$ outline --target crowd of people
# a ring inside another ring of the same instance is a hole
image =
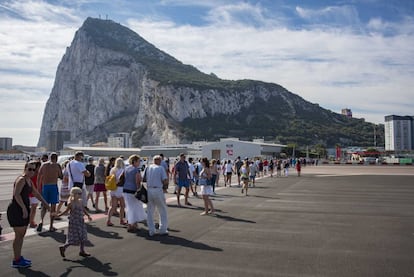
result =
[[[136,232],[139,228],[138,224],[146,221],[149,236],[160,235],[168,235],[168,223],[167,208],[165,196],[170,182],[174,183],[174,192],[177,198],[177,206],[181,207],[181,191],[184,186],[184,205],[193,206],[189,201],[190,190],[194,196],[203,200],[204,209],[200,216],[215,215],[215,210],[211,196],[215,195],[215,190],[219,183],[220,175],[223,175],[224,185],[231,187],[233,174],[237,179],[237,186],[241,188],[241,193],[248,197],[249,187],[255,187],[256,177],[269,175],[272,177],[276,169],[276,177],[288,176],[290,167],[295,167],[299,177],[303,160],[258,159],[242,159],[238,157],[234,160],[219,160],[203,158],[196,161],[181,154],[171,166],[162,154],[154,156],[151,165],[143,165],[138,155],[131,155],[127,162],[121,157],[109,159],[105,166],[105,159],[99,158],[96,164],[93,157],[89,157],[86,166],[83,161],[84,156],[83,152],[76,152],[73,159],[64,161],[61,165],[57,163],[58,157],[56,153],[45,155],[38,161],[30,161],[25,164],[24,171],[15,181],[12,201],[8,207],[7,218],[16,235],[13,244],[14,258],[11,267],[30,267],[32,262],[22,256],[22,246],[27,227],[34,228],[41,233],[46,213],[50,212],[49,232],[53,232],[57,229],[52,225],[64,215],[69,215],[69,224],[66,243],[58,248],[63,258],[66,250],[71,244],[80,246],[79,256],[86,257],[90,255],[83,249],[88,237],[84,220],[85,215],[91,220],[88,204],[89,200],[96,213],[104,213],[107,217],[106,226],[114,226],[113,217],[118,216],[120,225],[126,226],[127,232]],[[136,192],[142,189],[145,181],[148,198],[146,211],[143,203],[135,196]],[[116,179],[116,187],[109,191],[109,202],[107,192],[106,179],[112,176]],[[41,206],[40,223],[35,223],[35,217],[39,202]],[[155,211],[158,211],[158,229],[154,219]],[[61,184],[59,189],[58,184],[59,179]]]

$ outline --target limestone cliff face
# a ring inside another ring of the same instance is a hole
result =
[[[133,146],[177,143],[187,141],[205,139],[216,139],[221,136],[230,136],[234,135],[244,138],[271,136],[274,138],[284,131],[291,132],[290,127],[295,126],[302,131],[314,125],[307,125],[302,123],[309,121],[327,122],[333,124],[349,125],[347,119],[308,102],[278,85],[250,80],[229,81],[205,74],[193,67],[184,64],[153,46],[131,30],[112,21],[88,18],[76,33],[71,45],[67,50],[58,67],[53,88],[45,108],[38,146],[46,146],[49,131],[65,130],[70,131],[72,140],[93,143],[106,140],[109,134],[115,132],[128,132],[132,134]],[[338,128],[334,127],[332,132],[338,132]],[[298,136],[295,141],[307,134]]]
[[[111,132],[133,132],[139,144],[150,144],[179,143],[183,138],[175,126],[177,122],[181,122],[186,118],[203,118],[210,115],[221,114],[228,115],[238,113],[242,107],[248,107],[258,97],[266,101],[271,96],[280,92],[260,88],[256,91],[247,90],[230,93],[217,89],[208,89],[200,90],[189,87],[164,84],[150,78],[146,66],[127,53],[102,47],[95,42],[90,33],[83,26],[77,32],[71,45],[67,50],[58,67],[55,82],[50,97],[47,102],[44,114],[38,146],[45,146],[48,132],[53,130],[67,130],[71,132],[72,139],[94,142],[104,140]],[[141,49],[149,46],[141,44]]]

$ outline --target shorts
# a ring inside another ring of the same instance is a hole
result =
[[[70,194],[71,193],[66,194],[61,192],[59,196],[60,196],[60,202],[67,202],[69,200]]]
[[[46,202],[50,204],[55,204],[59,203],[59,195],[58,188],[57,184],[44,184],[42,187],[42,195]]]
[[[232,176],[232,172],[227,172],[226,175],[228,176]]]
[[[62,185],[60,189],[60,195],[59,193],[60,199],[61,202],[65,202],[69,199],[70,195],[70,192],[67,186],[67,183],[66,185]]]
[[[29,197],[30,201],[30,205],[36,205],[41,202],[37,199],[37,198],[33,196],[34,197]]]
[[[101,192],[101,191],[105,192],[107,191],[105,185],[106,184],[95,183],[94,186],[94,191],[97,192]]]
[[[22,215],[23,215],[22,208],[17,203],[13,201],[14,202],[10,203],[7,209],[7,217],[10,227],[21,227],[28,226],[29,222],[30,216],[24,219]],[[28,215],[30,215],[30,209],[27,205],[26,208],[28,212]]]
[[[256,176],[257,175],[251,175],[249,176],[250,180],[254,181]]]
[[[87,193],[89,194],[93,194],[94,189],[94,185],[85,185]]]
[[[178,186],[179,188],[186,187],[184,188],[189,188],[189,185],[190,183],[188,179],[184,180],[180,180],[179,178],[178,182]]]
[[[110,191],[110,196],[112,197],[119,198],[123,198],[123,187],[117,187],[117,189],[113,191]]]
[[[200,191],[200,195],[213,195],[213,189],[211,185],[201,185]]]

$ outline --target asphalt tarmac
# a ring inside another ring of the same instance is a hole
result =
[[[200,216],[203,204],[201,199],[191,198],[192,207],[178,208],[172,194],[168,194],[169,236],[148,237],[146,225],[141,224],[138,233],[129,233],[117,223],[114,227],[107,227],[103,218],[98,213],[92,222],[87,223],[89,243],[86,249],[93,256],[85,258],[78,256],[79,248],[73,245],[67,249],[65,259],[60,256],[58,248],[65,241],[67,228],[62,226],[57,232],[32,233],[26,236],[22,254],[33,261],[32,268],[16,269],[10,267],[12,256],[12,242],[9,238],[0,242],[0,276],[206,276],[390,276],[414,276],[414,167],[351,167],[308,166],[303,168],[301,178],[292,169],[289,177],[258,179],[255,188],[249,189],[248,196],[242,195],[239,187],[219,188],[213,202],[217,211],[217,216]]]

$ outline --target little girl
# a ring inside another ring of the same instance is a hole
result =
[[[59,247],[60,253],[62,257],[65,257],[65,250],[71,245],[80,245],[80,250],[79,255],[83,257],[87,257],[91,255],[85,251],[84,247],[87,240],[87,231],[86,226],[84,222],[84,215],[86,214],[91,222],[92,218],[84,208],[82,200],[82,189],[77,187],[73,187],[70,191],[71,197],[66,210],[61,213],[57,214],[58,217],[68,213],[70,213],[69,218],[69,222],[67,238],[67,242],[63,245]]]

